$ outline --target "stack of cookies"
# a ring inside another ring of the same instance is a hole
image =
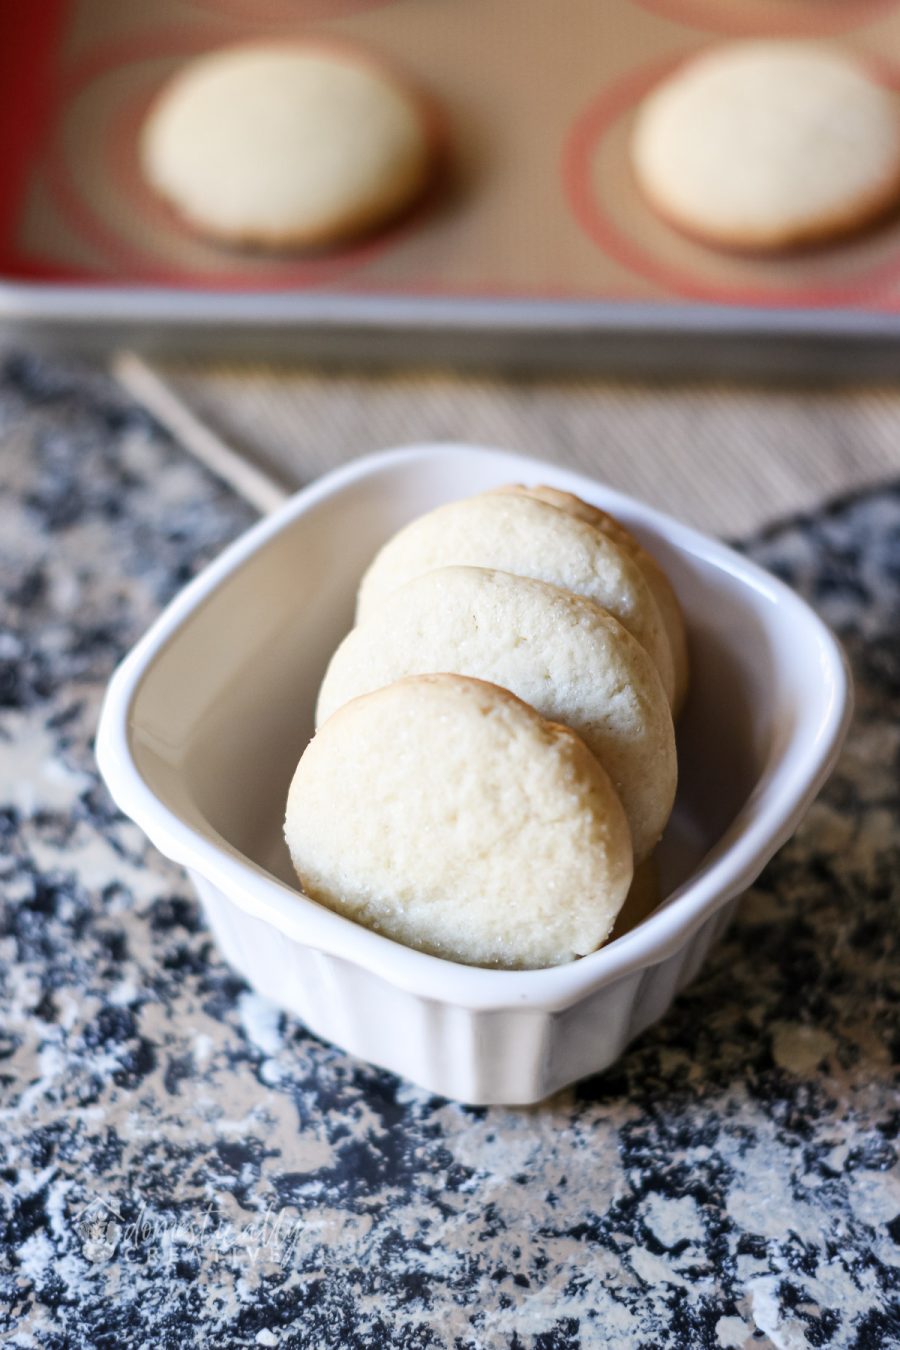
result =
[[[355,626],[334,653],[319,692],[316,735],[301,759],[289,791],[284,833],[304,892],[335,910],[412,947],[462,962],[501,968],[535,968],[563,963],[593,951],[611,935],[637,867],[649,858],[665,827],[676,795],[677,767],[673,719],[685,699],[688,680],[687,647],[679,602],[662,568],[618,521],[580,499],[551,488],[510,486],[440,507],[408,524],[381,549],[361,581]]]

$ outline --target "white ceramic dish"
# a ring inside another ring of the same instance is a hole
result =
[[[810,608],[784,585],[733,551],[595,482],[553,466],[487,449],[448,445],[414,447],[358,460],[300,493],[242,537],[176,598],[114,674],[102,709],[97,746],[99,766],[116,802],[168,857],[187,867],[225,956],[256,989],[297,1015],[318,1035],[441,1094],[473,1103],[527,1103],[612,1063],[632,1038],[662,1015],[676,992],[690,980],[733,913],[737,899],[794,829],[831,770],[845,734],[852,699],[842,649]],[[596,953],[565,966],[531,972],[500,972],[467,967],[407,949],[331,912],[298,893],[280,832],[291,772],[312,730],[315,695],[328,658],[350,623],[358,579],[377,547],[404,522],[442,502],[511,481],[546,482],[578,493],[615,513],[656,553],[670,573],[688,617],[693,668],[692,693],[679,727],[680,783],[676,808],[659,853],[664,901],[649,919]]]

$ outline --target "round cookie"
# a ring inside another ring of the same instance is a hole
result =
[[[895,95],[877,83],[854,57],[796,41],[760,40],[729,44],[705,51],[680,67],[650,94],[639,109],[631,144],[631,156],[638,183],[652,206],[671,223],[713,244],[740,249],[773,250],[834,237],[863,226],[884,212],[900,193],[900,115]]]
[[[659,840],[671,811],[678,777],[673,721],[658,673],[647,652],[616,620],[590,600],[540,581],[477,567],[447,567],[422,574],[389,595],[366,620],[350,632],[333,655],[319,692],[317,724],[326,720],[347,701],[410,675],[444,672],[480,678],[513,692],[545,717],[572,728],[599,759],[614,785],[628,819],[636,863],[648,855]]]
[[[483,567],[541,580],[587,597],[610,612],[647,650],[658,670],[670,705],[675,688],[672,655],[659,610],[642,572],[633,559],[603,532],[547,503],[521,495],[490,492],[444,505],[412,521],[384,544],[361,581],[357,606],[357,621],[364,620],[384,598],[408,580],[436,568],[455,565]]]
[[[558,965],[594,950],[608,937],[632,877],[631,843],[624,812],[604,770],[574,733],[550,722],[508,692],[486,683],[447,674],[408,678],[346,704],[321,727],[299,761],[288,796],[284,834],[303,890],[319,902],[399,942],[462,963],[516,969]]]
[[[248,43],[211,52],[185,65],[162,90],[146,118],[140,137],[140,161],[145,178],[195,229],[226,242],[274,249],[331,245],[373,228],[400,212],[422,191],[430,169],[431,151],[423,113],[415,97],[373,61],[315,43]]]
[[[674,589],[660,564],[617,519],[601,509],[568,492],[545,485],[529,486],[514,484],[499,488],[498,492],[518,493],[544,501],[600,529],[634,559],[640,568],[656,601],[666,632],[672,654],[674,675],[673,716],[677,717],[685,702],[689,683],[689,667],[686,632],[682,611]]]

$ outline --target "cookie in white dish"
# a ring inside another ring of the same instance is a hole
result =
[[[689,683],[689,663],[686,631],[682,610],[673,586],[661,565],[617,518],[572,493],[546,485],[527,486],[516,484],[502,487],[496,491],[523,494],[546,502],[593,525],[611,538],[637,562],[654,596],[665,628],[672,654],[674,675],[673,716],[677,716],[686,700]]]
[[[357,620],[364,620],[390,592],[417,576],[440,567],[459,565],[490,568],[540,580],[587,597],[608,611],[646,648],[658,670],[670,705],[675,691],[672,655],[662,618],[648,583],[634,559],[603,532],[548,503],[518,494],[487,493],[444,505],[412,521],[384,544],[362,579],[357,602]]]
[[[565,963],[594,950],[606,940],[629,890],[633,870],[631,842],[625,814],[605,771],[574,732],[548,721],[510,693],[490,684],[448,674],[407,678],[347,703],[322,725],[301,758],[289,789],[284,834],[304,893],[332,909],[406,945],[458,962],[508,969],[537,968]]]
[[[450,567],[427,572],[397,589],[347,635],[331,659],[319,693],[316,723],[321,724],[346,702],[406,676],[445,671],[485,680],[511,691],[547,718],[575,730],[609,774],[628,818],[636,863],[642,861],[657,844],[671,812],[678,780],[673,719],[659,675],[648,653],[614,618],[591,601],[541,581],[477,567]]]

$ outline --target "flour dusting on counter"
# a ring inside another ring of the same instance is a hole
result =
[[[900,490],[888,486],[769,530],[746,547],[795,586],[839,629],[855,668],[857,717],[839,769],[803,827],[744,900],[736,924],[687,993],[610,1071],[532,1109],[466,1108],[437,1099],[326,1046],[245,988],[220,959],[183,873],[165,862],[116,811],[96,777],[91,742],[103,689],[114,665],[171,596],[250,521],[250,512],[179,452],[101,376],[73,365],[9,357],[0,370],[0,705],[0,982],[1,1330],[15,1346],[284,1346],[518,1348],[773,1347],[881,1350],[900,1343],[895,1281],[900,1252],[900,1182],[897,1175],[896,992],[900,978],[897,835],[900,669],[898,649]]]

